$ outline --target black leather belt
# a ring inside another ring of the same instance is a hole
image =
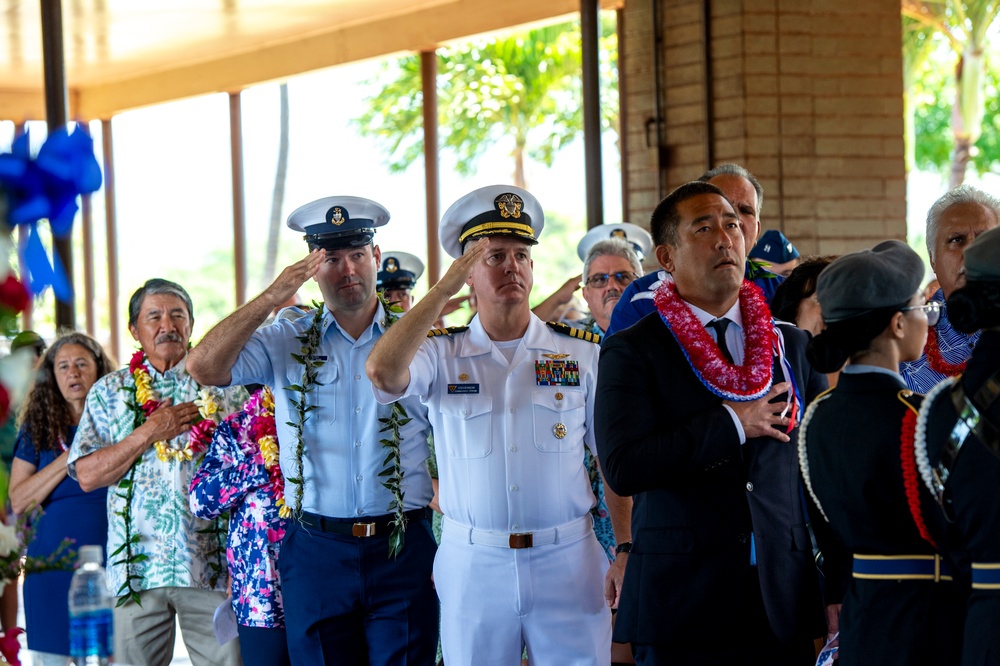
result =
[[[338,518],[328,517],[303,511],[301,515],[300,522],[307,527],[327,533],[346,535],[362,538],[377,536],[383,536],[388,537],[391,532],[394,515],[390,514],[371,517],[345,518]],[[405,512],[408,521],[419,521],[429,517],[429,509],[421,508]]]

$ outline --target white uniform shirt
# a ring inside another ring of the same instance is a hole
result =
[[[386,451],[379,441],[388,435],[381,432],[379,418],[388,418],[390,410],[373,400],[371,384],[364,367],[369,353],[384,331],[383,312],[378,307],[371,323],[356,340],[340,327],[328,309],[321,327],[321,340],[316,356],[325,363],[318,370],[319,385],[310,392],[310,404],[318,408],[309,412],[304,428],[303,477],[305,481],[302,510],[330,517],[374,516],[388,514],[392,496],[378,475],[385,467]],[[293,507],[296,485],[287,481],[297,470],[294,457],[296,437],[287,423],[296,419],[291,401],[301,396],[283,388],[301,382],[303,368],[290,354],[300,352],[302,344],[297,338],[308,330],[313,318],[311,312],[295,320],[281,319],[255,332],[241,352],[231,372],[233,384],[261,383],[273,388],[275,407],[275,418],[280,448],[280,464],[286,480],[286,501]],[[408,510],[425,507],[432,497],[432,487],[426,464],[429,453],[426,418],[423,406],[415,399],[403,403],[412,421],[401,428],[401,460],[404,470],[404,507]]]
[[[547,529],[584,517],[596,502],[584,464],[584,443],[594,450],[593,416],[599,345],[555,332],[533,315],[510,364],[474,317],[467,331],[429,338],[422,344],[410,366],[410,382],[403,396],[418,395],[426,405],[435,437],[440,486],[439,499],[443,514],[458,524],[495,532],[520,532]],[[375,389],[376,398],[384,403],[400,397]],[[562,375],[554,385],[541,385],[549,375]]]

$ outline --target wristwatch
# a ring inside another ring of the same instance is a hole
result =
[[[619,555],[623,553],[630,553],[632,546],[632,542],[630,541],[618,543],[615,549],[615,554]]]

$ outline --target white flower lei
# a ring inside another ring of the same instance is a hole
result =
[[[807,451],[806,437],[808,426],[814,414],[819,403],[826,399],[831,394],[829,393],[820,396],[811,403],[804,414],[798,430],[798,455],[800,468],[805,486],[810,496],[823,517],[828,523],[830,522],[813,488],[810,475]]]
[[[926,395],[917,416],[914,435],[914,453],[917,468],[925,485],[934,497],[940,502],[941,494],[940,484],[929,461],[926,444],[926,432],[931,405],[937,396],[941,393],[952,388],[960,378],[961,377],[949,377],[936,384]]]

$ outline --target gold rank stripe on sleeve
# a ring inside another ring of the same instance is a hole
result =
[[[545,322],[551,329],[559,333],[590,342],[598,344],[601,342],[601,336],[592,332],[570,326],[566,324],[558,322]]]
[[[427,334],[427,338],[463,332],[468,330],[468,326],[454,326],[452,327],[430,329]]]

